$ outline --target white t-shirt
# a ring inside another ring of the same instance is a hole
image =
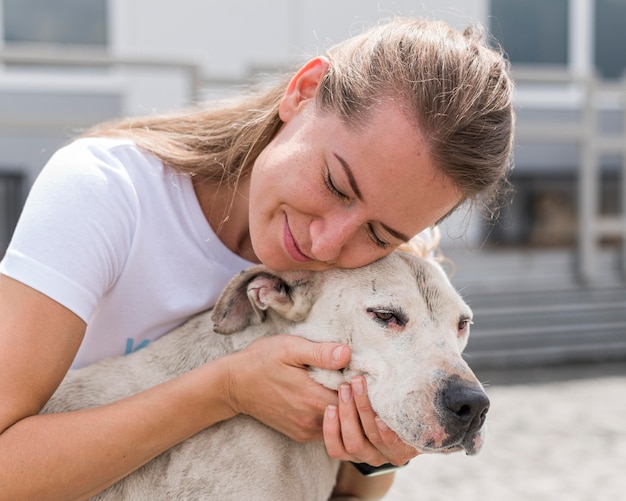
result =
[[[171,169],[152,156],[143,153],[131,141],[119,139],[86,138],[78,140],[56,152],[44,168],[32,188],[10,245],[0,265],[0,272],[33,287],[71,310],[87,323],[86,335],[72,367],[80,367],[105,357],[132,352],[182,323],[194,314],[214,305],[219,294],[233,275],[252,264],[233,253],[218,239],[205,218],[194,191],[190,176]]]

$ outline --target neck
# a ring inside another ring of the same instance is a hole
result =
[[[220,240],[233,252],[243,258],[253,262],[258,262],[251,245],[249,234],[248,208],[249,177],[241,178],[236,187],[228,186],[218,186],[193,179],[193,184],[195,192],[203,212],[208,222]]]

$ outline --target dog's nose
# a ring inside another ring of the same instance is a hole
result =
[[[457,426],[466,429],[467,432],[471,432],[480,428],[484,423],[490,404],[488,397],[481,388],[474,386],[462,381],[458,381],[446,387],[442,392],[443,401],[448,415],[448,421],[455,422]]]

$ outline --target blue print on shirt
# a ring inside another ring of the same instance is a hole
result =
[[[147,346],[150,342],[150,340],[144,340],[136,347],[134,347],[134,339],[132,338],[127,338],[126,343],[125,355],[127,355],[143,348]]]

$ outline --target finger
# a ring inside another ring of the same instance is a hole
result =
[[[387,426],[380,417],[376,416],[375,421],[378,431],[378,433],[384,445],[380,448],[385,451],[384,454],[387,458],[387,462],[391,463],[397,466],[404,465],[419,454],[417,450],[403,442],[394,431]]]
[[[371,405],[367,392],[366,382],[364,376],[356,376],[351,381],[352,392],[355,404],[363,430],[368,439],[375,447],[383,452],[381,448],[385,446],[385,444],[381,437],[376,421],[376,414]]]
[[[365,434],[370,442],[386,459],[386,461],[396,465],[402,465],[417,455],[417,451],[400,440],[397,434],[387,426],[381,418],[376,413],[372,407],[367,392],[367,386],[365,378],[361,376],[356,376],[351,381],[355,403],[361,422]]]
[[[343,445],[347,453],[351,456],[351,460],[359,462],[365,462],[373,466],[379,465],[385,462],[385,458],[370,442],[364,433],[358,411],[353,396],[352,388],[350,384],[342,384],[339,389],[339,403],[338,407]]]
[[[309,366],[323,369],[336,370],[343,368],[348,364],[351,356],[350,349],[347,345],[336,343],[320,343],[309,341],[300,337],[290,336],[290,346],[293,351],[292,355],[295,361],[302,366]]]
[[[324,441],[328,455],[331,457],[336,459],[349,460],[346,450],[343,446],[343,442],[341,436],[341,428],[338,413],[338,409],[336,405],[328,405],[324,414],[323,427],[323,433]]]

